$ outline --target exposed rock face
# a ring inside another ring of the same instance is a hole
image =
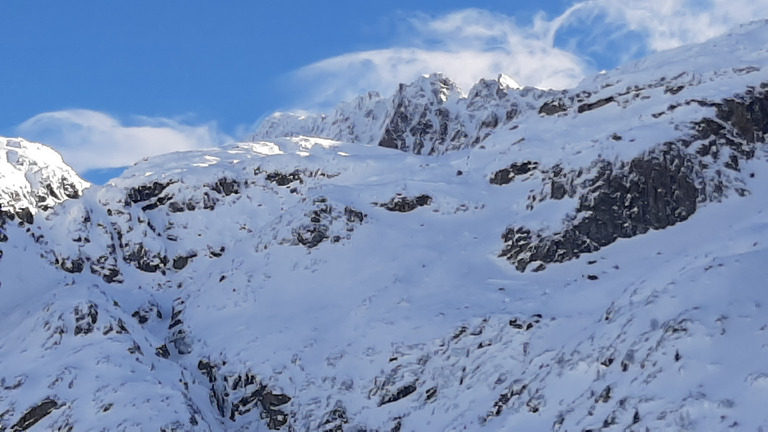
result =
[[[283,113],[277,114],[266,120],[249,139],[254,141],[285,136],[308,135],[350,142],[375,143],[380,146],[421,155],[436,155],[478,145],[496,129],[513,121],[521,111],[534,109],[539,99],[550,97],[556,93],[530,88],[522,89],[508,77],[502,75],[496,80],[481,79],[465,96],[451,80],[438,74],[421,77],[411,84],[402,84],[391,98],[383,98],[375,93],[370,93],[350,103],[341,104],[330,116],[297,116]]]
[[[59,407],[58,402],[52,399],[45,399],[38,404],[31,408],[21,416],[21,418],[11,427],[11,431],[15,432],[18,431],[26,431],[52,412],[55,409]]]
[[[389,211],[404,213],[412,211],[420,207],[428,206],[432,203],[432,199],[429,195],[423,194],[411,198],[400,194],[399,193],[387,202],[378,204],[377,205]]]
[[[270,390],[268,386],[260,382],[258,378],[249,372],[232,375],[222,375],[219,371],[221,366],[202,358],[198,363],[198,368],[208,379],[210,386],[210,395],[211,401],[216,407],[222,417],[234,422],[238,417],[246,414],[255,409],[260,410],[260,417],[266,420],[267,427],[271,430],[279,430],[289,422],[289,414],[282,409],[292,400],[289,396]]]
[[[580,183],[585,190],[580,195],[576,215],[584,215],[561,232],[550,234],[536,233],[524,227],[509,227],[502,236],[505,246],[499,255],[511,261],[519,271],[524,271],[531,262],[549,263],[568,261],[586,253],[594,252],[620,238],[629,238],[654,230],[659,230],[688,219],[696,210],[698,203],[720,199],[729,187],[740,195],[749,193],[738,184],[726,184],[719,162],[726,169],[739,171],[740,162],[754,158],[756,145],[764,143],[768,127],[768,94],[750,88],[745,94],[720,102],[695,101],[699,104],[716,108],[716,119],[704,118],[691,124],[691,133],[676,142],[665,143],[649,154],[618,165],[608,161],[596,161],[597,175]],[[515,163],[493,174],[490,183],[502,185],[511,183],[516,175],[526,174],[537,168],[536,162]],[[573,177],[580,177],[578,173],[566,174],[555,168],[550,198],[561,199],[567,195],[566,181],[573,185]],[[609,103],[602,100],[589,105],[594,109]]]
[[[517,163],[513,163],[508,167],[495,172],[493,174],[490,180],[490,184],[503,185],[511,183],[515,178],[515,177],[527,174],[534,170],[538,167],[538,162],[527,161],[525,162]]]
[[[80,178],[74,170],[64,163],[60,155],[50,148],[41,144],[29,142],[20,138],[0,138],[0,219],[19,220],[27,224],[32,224],[34,214],[40,210],[46,210],[65,200],[80,197],[89,184]]]
[[[694,164],[677,148],[670,146],[656,154],[634,159],[629,163],[616,166],[606,161],[598,162],[598,175],[587,182],[587,190],[580,199],[576,214],[586,214],[581,219],[562,232],[549,236],[540,236],[523,227],[509,227],[501,238],[506,244],[500,255],[510,260],[519,271],[524,271],[529,263],[537,261],[544,263],[561,262],[576,258],[584,253],[594,252],[620,238],[627,238],[642,234],[652,229],[661,229],[685,220],[695,212],[700,194],[694,182]]]

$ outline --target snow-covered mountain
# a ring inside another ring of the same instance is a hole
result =
[[[768,426],[764,403],[768,398],[768,290],[768,218],[768,151],[768,23],[759,21],[702,44],[660,53],[587,80],[575,89],[559,92],[521,88],[505,77],[480,82],[465,95],[445,77],[433,74],[401,87],[391,99],[368,94],[324,116],[274,115],[246,141],[224,149],[170,154],[141,161],[104,187],[89,187],[45,147],[18,139],[2,141],[0,247],[0,430],[325,431],[550,431],[761,430]]]
[[[384,98],[375,92],[370,92],[348,103],[343,103],[330,115],[300,115],[288,113],[276,113],[266,119],[248,139],[252,141],[282,137],[309,136],[325,138],[352,143],[373,144],[423,155],[434,155],[475,146],[490,135],[499,124],[509,122],[515,118],[521,110],[529,110],[539,106],[541,98],[552,97],[554,93],[532,88],[521,89],[515,81],[502,74],[495,80],[482,80],[474,85],[466,97],[451,80],[439,74],[424,75],[410,85],[402,84],[391,98]]]
[[[46,210],[68,198],[78,198],[89,184],[83,180],[68,166],[63,161],[60,155],[51,148],[41,144],[28,142],[22,139],[0,138],[0,214],[12,218],[18,217],[29,221],[37,209]]]

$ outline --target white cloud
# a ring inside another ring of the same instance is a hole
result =
[[[607,22],[622,24],[626,30],[640,31],[645,36],[648,49],[655,51],[664,50],[687,44],[701,42],[724,33],[742,23],[758,19],[768,18],[768,0],[634,0],[626,1],[604,0],[592,0],[578,3],[562,15],[568,21],[580,15],[593,15],[600,12],[607,14]]]
[[[78,109],[42,113],[30,118],[17,127],[17,132],[26,138],[48,144],[56,148],[62,155],[67,163],[81,173],[91,169],[128,166],[142,158],[171,152],[212,147],[217,146],[230,139],[224,135],[219,133],[213,123],[194,126],[185,125],[171,119],[143,117],[135,117],[134,121],[135,125],[125,125],[109,115],[95,111]]]
[[[500,73],[511,75],[519,84],[547,88],[567,88],[575,85],[596,67],[595,58],[601,58],[612,67],[640,54],[702,41],[721,34],[741,23],[768,16],[768,0],[587,0],[576,3],[560,15],[550,19],[541,12],[528,25],[520,26],[511,16],[475,9],[462,10],[435,17],[422,15],[408,19],[396,39],[405,42],[388,48],[348,53],[308,65],[295,72],[293,78],[303,95],[302,108],[324,109],[369,90],[390,94],[400,83],[413,81],[420,74],[441,72],[457,82],[465,91],[480,78],[494,77]],[[563,46],[555,39],[570,29],[576,40]]]
[[[313,106],[323,106],[353,97],[368,90],[390,93],[400,83],[412,81],[423,73],[442,72],[460,85],[465,91],[481,78],[494,78],[500,73],[508,74],[521,84],[548,88],[564,88],[577,84],[584,75],[584,64],[577,56],[553,46],[551,29],[545,24],[523,28],[517,26],[511,17],[475,9],[468,9],[433,18],[421,16],[409,20],[408,33],[404,38],[409,40],[410,46],[349,53],[317,62],[299,69],[295,74],[295,80],[308,88],[307,100],[303,102]]]

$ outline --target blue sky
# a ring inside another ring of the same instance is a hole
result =
[[[97,183],[116,171],[107,169],[128,165],[141,157],[173,151],[216,146],[242,137],[259,119],[277,110],[322,110],[371,88],[385,94],[422,73],[443,72],[465,89],[477,79],[506,73],[522,84],[543,87],[568,87],[601,69],[609,69],[650,52],[708,39],[742,22],[768,17],[768,0],[564,1],[527,2],[510,0],[442,1],[392,0],[386,2],[334,1],[258,1],[136,0],[129,2],[79,0],[75,2],[2,0],[0,10],[0,136],[20,136],[54,145],[71,165]]]

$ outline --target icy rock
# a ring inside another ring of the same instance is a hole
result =
[[[21,417],[11,428],[12,431],[26,431],[59,407],[59,403],[55,400],[51,399],[45,399],[31,408],[21,416]]]
[[[412,211],[420,207],[429,206],[432,202],[432,197],[426,194],[422,194],[411,198],[404,195],[398,194],[387,202],[378,204],[377,205],[389,211],[404,213]]]

